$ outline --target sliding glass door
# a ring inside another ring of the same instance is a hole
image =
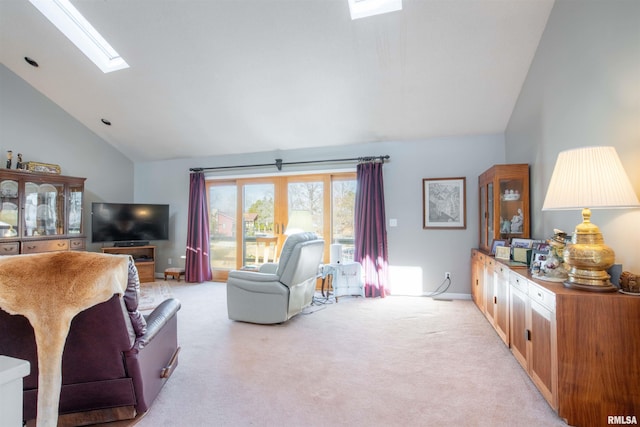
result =
[[[347,260],[352,251],[354,239],[353,226],[355,195],[355,173],[343,173],[228,180],[207,180],[209,201],[211,245],[211,264],[215,281],[226,281],[229,270],[244,268],[256,268],[263,263],[277,261],[284,242],[288,234],[304,231],[314,232],[325,240],[325,261],[328,261],[329,247],[334,241],[343,244]]]

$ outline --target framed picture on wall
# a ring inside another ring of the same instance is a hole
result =
[[[463,176],[458,178],[427,178],[423,179],[423,229],[466,229],[466,180]]]

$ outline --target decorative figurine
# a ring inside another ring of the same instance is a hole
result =
[[[545,262],[543,262],[540,268],[540,273],[544,280],[559,281],[565,281],[568,277],[568,272],[565,264],[564,263],[563,251],[566,244],[567,234],[561,230],[557,229],[554,229],[554,236],[546,242],[550,244],[549,256]]]
[[[23,169],[22,153],[18,153],[17,156],[16,169]]]
[[[12,164],[12,151],[10,150],[7,151],[7,155],[6,168],[9,169],[10,169]]]
[[[514,215],[511,221],[511,233],[521,233],[522,231],[523,223],[523,219],[522,210],[518,208],[517,215]]]
[[[500,220],[501,226],[501,233],[505,234],[509,234],[511,231],[511,222],[507,219],[503,219],[501,216]]]

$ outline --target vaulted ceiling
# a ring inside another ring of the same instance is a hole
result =
[[[104,74],[26,0],[0,0],[0,59],[3,64],[83,124],[134,161],[146,161],[383,141],[423,140],[440,136],[487,134],[504,132],[551,10],[554,0],[403,0],[403,11],[352,21],[346,0],[72,0],[76,7],[127,61],[131,68]],[[25,62],[26,55],[41,64],[36,69]],[[107,118],[113,125],[105,126],[100,119]]]

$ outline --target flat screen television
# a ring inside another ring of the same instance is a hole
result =
[[[169,205],[155,204],[111,203],[101,203],[93,202],[91,212],[92,242],[114,242],[114,246],[134,246],[147,243],[152,240],[168,240],[169,218]]]

